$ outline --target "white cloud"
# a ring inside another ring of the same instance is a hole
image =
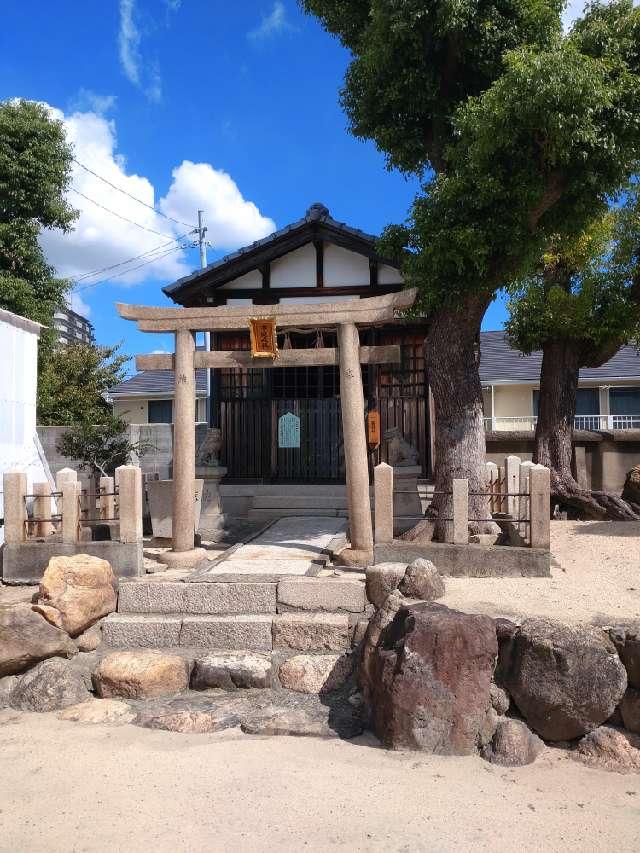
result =
[[[268,15],[263,17],[261,23],[254,29],[247,33],[247,37],[251,40],[255,42],[263,41],[286,31],[290,31],[295,29],[288,19],[285,6],[283,0],[275,0],[272,8]]]
[[[146,257],[87,278],[79,283],[81,297],[85,295],[84,287],[94,282],[113,279],[116,283],[135,284],[154,278],[169,283],[192,270],[186,253],[172,239],[189,231],[188,223],[197,223],[197,209],[204,209],[209,230],[207,236],[216,248],[228,250],[238,248],[264,236],[275,228],[274,223],[262,215],[253,203],[245,199],[230,176],[208,164],[185,161],[174,169],[168,193],[156,203],[156,190],[148,177],[130,173],[123,155],[118,152],[115,122],[93,112],[76,112],[66,116],[59,110],[50,107],[52,114],[62,120],[78,161],[115,186],[129,193],[132,199],[74,163],[72,174],[72,186],[83,195],[70,191],[67,199],[80,213],[72,231],[66,234],[56,230],[42,232],[41,243],[47,258],[60,276],[77,279],[92,271],[112,266],[146,253]],[[144,230],[110,213],[104,207],[151,230]],[[188,224],[180,225],[169,221],[159,214],[158,209],[167,215]],[[101,208],[87,199],[99,202]],[[133,269],[148,260],[152,262]]]
[[[136,21],[136,0],[120,0],[119,8],[120,14],[120,26],[118,36],[118,45],[120,62],[126,77],[132,84],[144,92],[147,98],[153,102],[159,102],[162,97],[162,90],[160,74],[156,63],[146,67],[143,62],[140,47],[142,36],[140,29]]]
[[[88,89],[81,88],[75,97],[70,100],[70,110],[73,112],[92,112],[102,116],[115,108],[117,100],[117,96],[113,95],[102,95]]]
[[[160,202],[160,209],[166,214],[176,219],[188,221],[188,217],[194,218],[198,209],[202,209],[206,212],[207,238],[216,249],[229,249],[241,246],[272,233],[275,228],[274,221],[262,215],[254,203],[245,199],[233,179],[224,171],[214,169],[209,163],[196,163],[186,160],[172,171],[173,180],[168,193]]]
[[[91,312],[90,306],[84,301],[79,293],[74,292],[70,295],[69,304],[72,310],[89,319]]]

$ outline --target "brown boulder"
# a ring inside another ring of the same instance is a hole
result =
[[[505,766],[521,766],[533,763],[544,748],[544,742],[536,735],[520,720],[504,718],[498,721],[496,729],[490,744],[484,752],[484,756],[489,762]]]
[[[529,619],[524,621],[509,641],[501,641],[499,662],[495,680],[505,687],[529,725],[545,740],[562,741],[574,739],[598,727],[611,716],[623,695],[627,684],[626,672],[612,644],[601,631],[588,626],[569,627],[551,619]]]
[[[71,556],[55,556],[50,559],[40,584],[38,600],[33,608],[43,615],[51,624],[63,629],[71,636],[75,637],[83,632],[99,619],[116,610],[117,598],[115,590],[116,580],[109,563],[97,557],[84,554]]]
[[[373,729],[386,747],[394,749],[417,749],[440,754],[470,754],[476,752],[483,739],[491,706],[490,687],[497,651],[496,631],[493,620],[486,616],[465,614],[436,604],[419,603],[401,607],[392,622],[382,632],[372,656],[366,678],[365,694]]]
[[[115,652],[102,659],[93,674],[93,681],[96,691],[100,697],[107,698],[121,697],[126,698],[145,698],[177,693],[187,689],[189,681],[189,667],[185,659],[176,655],[144,650]]]
[[[627,672],[629,686],[640,689],[640,622],[636,622],[628,625],[617,626],[610,629],[609,634],[610,638],[614,644]]]
[[[7,606],[0,606],[0,677],[21,672],[39,661],[56,656],[70,657],[77,653],[76,645],[65,632],[53,626],[34,611],[29,603],[19,603]]]
[[[640,505],[640,464],[635,466],[627,473],[621,497],[625,501],[639,505]]]
[[[627,688],[619,708],[623,724],[626,729],[635,733],[640,733],[640,690],[633,688]]]
[[[601,726],[588,734],[580,741],[576,748],[571,754],[576,758],[593,767],[622,773],[640,771],[640,738],[633,735],[608,726]]]

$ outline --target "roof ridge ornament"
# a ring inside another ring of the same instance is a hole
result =
[[[330,211],[325,205],[319,202],[315,202],[308,209],[305,216],[306,220],[315,221],[330,218]]]

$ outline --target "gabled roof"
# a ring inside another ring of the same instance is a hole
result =
[[[481,332],[480,341],[481,354],[479,371],[482,384],[539,382],[543,353],[539,351],[526,355],[511,347],[503,331]],[[586,368],[580,370],[579,377],[581,381],[608,382],[625,379],[640,379],[640,355],[635,347],[627,345],[623,347],[607,362],[601,368]]]
[[[151,370],[141,372],[109,389],[108,395],[115,399],[123,397],[161,397],[172,398],[175,390],[174,377],[174,370]],[[206,395],[206,369],[198,369],[195,371],[196,377],[196,395]]]
[[[398,268],[397,262],[380,257],[376,250],[376,237],[333,219],[327,207],[320,203],[314,203],[307,211],[303,218],[275,232],[208,265],[205,269],[196,271],[163,288],[163,292],[175,301],[180,303],[184,295],[203,286],[217,287],[284,255],[314,240],[324,240]]]

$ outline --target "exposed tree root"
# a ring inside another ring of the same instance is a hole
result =
[[[573,478],[566,476],[562,477],[552,470],[551,483],[551,494],[553,499],[578,510],[588,518],[600,520],[640,520],[640,506],[626,501],[616,495],[603,491],[590,490],[581,488]]]

